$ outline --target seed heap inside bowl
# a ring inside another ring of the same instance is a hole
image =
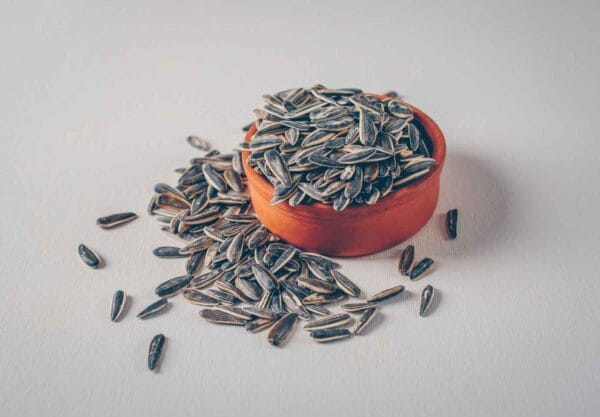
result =
[[[430,156],[431,152],[409,106],[399,98],[391,97],[380,99],[354,88],[330,89],[320,85],[308,89],[298,88],[263,96],[265,103],[264,108],[255,110],[257,130],[249,142],[241,144],[242,149],[251,151],[246,162],[274,186],[272,205],[287,201],[289,205],[308,204],[317,201],[332,205],[335,210],[340,211],[352,204],[374,204],[392,191],[424,176],[437,162]]]

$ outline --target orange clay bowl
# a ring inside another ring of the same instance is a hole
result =
[[[441,173],[444,165],[446,154],[446,146],[443,134],[434,121],[419,109],[409,105],[414,112],[415,120],[425,134],[425,140],[433,151],[432,156],[437,162],[428,174],[412,183],[393,191],[373,205],[352,205],[337,213],[330,204],[316,203],[291,207],[285,202],[274,205],[269,204],[273,194],[273,186],[263,177],[248,165],[246,161],[250,151],[244,151],[242,160],[247,177],[250,195],[255,213],[262,223],[274,234],[286,241],[302,249],[330,256],[347,257],[371,254],[387,249],[415,235],[430,219],[438,202]],[[249,142],[257,129],[254,125],[246,134],[245,140]]]

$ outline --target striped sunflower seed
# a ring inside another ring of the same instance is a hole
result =
[[[411,280],[415,280],[420,277],[433,265],[434,261],[430,258],[424,258],[412,268],[412,269],[409,276]]]
[[[402,284],[397,286],[393,287],[380,292],[368,298],[366,302],[373,303],[383,301],[393,297],[403,292],[405,288]]]
[[[148,367],[151,371],[156,369],[158,365],[162,355],[164,348],[166,340],[165,336],[163,334],[159,334],[154,336],[151,342],[149,347],[148,360]]]
[[[151,304],[142,310],[137,316],[138,318],[143,319],[150,317],[157,314],[162,311],[167,307],[168,303],[167,299],[163,298]]]
[[[103,262],[99,255],[98,255],[93,251],[83,244],[78,245],[78,253],[83,262],[88,266],[94,269],[101,267]]]
[[[348,329],[342,328],[329,328],[331,329],[315,330],[309,333],[310,337],[315,341],[319,343],[326,343],[340,340],[348,338],[352,336],[352,333]]]
[[[287,313],[282,317],[273,325],[268,334],[268,341],[271,345],[275,346],[279,346],[283,344],[289,337],[297,321],[297,315],[293,313]]]
[[[349,314],[343,313],[339,313],[328,316],[322,317],[318,319],[311,321],[304,326],[304,329],[310,331],[340,327],[344,326],[353,321]]]
[[[121,290],[119,290],[114,293],[112,301],[111,310],[111,321],[115,322],[119,321],[124,312],[126,308],[127,300],[127,295]]]
[[[433,299],[435,295],[435,290],[431,285],[427,285],[423,290],[421,296],[421,300],[419,316],[423,317],[426,315],[429,309],[432,304]]]
[[[138,217],[135,213],[131,212],[126,212],[124,213],[120,213],[114,214],[107,216],[101,217],[97,219],[97,225],[104,229],[108,229],[113,228],[119,225],[132,221]]]
[[[377,314],[378,310],[374,306],[373,308],[369,308],[364,311],[356,323],[352,331],[354,335],[360,335],[363,331],[374,318]]]
[[[206,151],[210,150],[210,144],[204,139],[200,137],[192,135],[187,137],[187,143],[196,148],[201,150]]]
[[[410,272],[414,259],[414,245],[407,245],[402,252],[400,260],[399,268],[402,275],[408,276]]]
[[[452,209],[447,212],[446,221],[447,230],[448,236],[451,239],[456,239],[457,235],[458,210],[456,209]]]
[[[189,285],[191,280],[192,280],[193,276],[189,275],[182,275],[184,276],[179,276],[166,281],[156,287],[155,292],[159,297],[164,298],[171,297],[177,295],[181,290]]]

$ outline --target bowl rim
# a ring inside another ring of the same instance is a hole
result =
[[[291,212],[295,217],[310,219],[316,216],[333,216],[356,217],[386,211],[417,197],[419,188],[427,188],[430,182],[438,181],[446,158],[446,145],[444,136],[438,125],[425,113],[415,106],[397,98],[373,94],[368,94],[376,97],[381,100],[400,100],[413,111],[415,118],[424,129],[431,143],[433,151],[432,157],[437,163],[428,174],[417,180],[388,194],[373,205],[362,204],[349,206],[341,212],[334,211],[332,205],[319,202],[315,202],[309,205],[303,204],[293,207],[286,204],[284,209],[280,204],[270,206],[275,210],[285,211],[289,216]],[[250,150],[242,150],[242,161],[250,189],[258,193],[262,198],[270,201],[273,195],[274,187],[261,175],[248,165],[247,158],[250,154]],[[257,125],[253,124],[246,134],[244,140],[248,143],[257,130]]]

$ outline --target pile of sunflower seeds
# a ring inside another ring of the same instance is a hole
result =
[[[175,170],[180,176],[176,186],[158,183],[147,210],[161,223],[164,231],[185,241],[184,247],[165,246],[154,249],[154,255],[161,258],[186,258],[186,274],[167,280],[156,287],[155,293],[159,298],[141,311],[136,317],[145,320],[166,310],[170,298],[180,294],[188,303],[203,306],[199,316],[212,323],[241,326],[253,334],[269,328],[267,340],[277,347],[288,339],[299,319],[307,321],[304,328],[312,340],[321,343],[334,341],[361,334],[377,314],[382,302],[401,294],[406,288],[402,285],[384,290],[362,301],[341,304],[342,313],[332,313],[326,306],[361,296],[361,290],[339,270],[340,265],[325,256],[304,251],[280,240],[266,229],[255,216],[248,196],[240,151],[222,155],[201,137],[191,136],[186,139],[190,145],[208,153],[201,157],[192,159],[189,167]],[[435,163],[407,107],[397,99],[380,101],[355,89],[330,90],[318,85],[308,90],[294,89],[267,96],[265,110],[257,110],[259,130],[250,143],[240,147],[251,151],[248,162],[275,186],[274,204],[286,200],[292,205],[317,201],[332,203],[336,210],[342,210],[350,204],[374,203],[389,192],[427,173]],[[408,245],[402,253],[398,269],[413,282],[430,270],[434,260],[425,257],[414,265],[414,246]],[[148,368],[157,369],[167,338],[158,333],[151,341],[148,353]],[[135,213],[125,212],[102,217],[96,223],[103,229],[113,228],[138,218]],[[119,289],[113,296],[110,319],[117,323],[126,312],[128,296]],[[78,249],[82,261],[92,269],[103,266],[102,258],[82,243]],[[425,316],[433,303],[435,289],[428,285],[422,290],[419,315]],[[447,212],[447,230],[450,240],[457,236],[457,209]],[[399,97],[395,92],[387,92],[386,97]],[[242,129],[246,131],[253,127],[253,122]],[[350,314],[361,314],[355,321]]]
[[[240,144],[241,148],[250,152],[247,162],[274,186],[273,205],[286,201],[291,207],[316,201],[332,205],[335,210],[340,211],[352,204],[374,204],[394,190],[426,175],[437,162],[433,159],[424,134],[414,119],[413,112],[400,98],[392,97],[380,100],[355,88],[328,89],[320,84],[307,89],[299,88],[282,91],[272,95],[263,95],[265,106],[255,111],[257,129],[250,142]]]
[[[377,312],[377,303],[401,293],[405,287],[399,286],[376,295],[361,303],[350,303],[340,306],[348,312],[362,314],[351,331],[342,327],[355,322],[348,313],[333,314],[324,306],[360,296],[361,290],[339,270],[339,264],[324,256],[304,251],[281,241],[267,230],[254,215],[249,199],[244,193],[245,181],[239,153],[222,154],[213,149],[203,157],[192,159],[190,168],[176,170],[181,174],[176,187],[158,183],[147,210],[163,224],[162,230],[188,241],[184,247],[159,247],[154,250],[155,255],[162,258],[187,258],[185,275],[173,278],[159,285],[154,292],[162,298],[141,311],[137,317],[146,318],[163,310],[167,305],[167,298],[180,294],[187,302],[207,308],[200,311],[200,316],[211,323],[244,326],[249,333],[269,329],[268,342],[277,346],[284,342],[291,333],[298,319],[307,321],[305,328],[316,342],[329,342],[361,333]]]

